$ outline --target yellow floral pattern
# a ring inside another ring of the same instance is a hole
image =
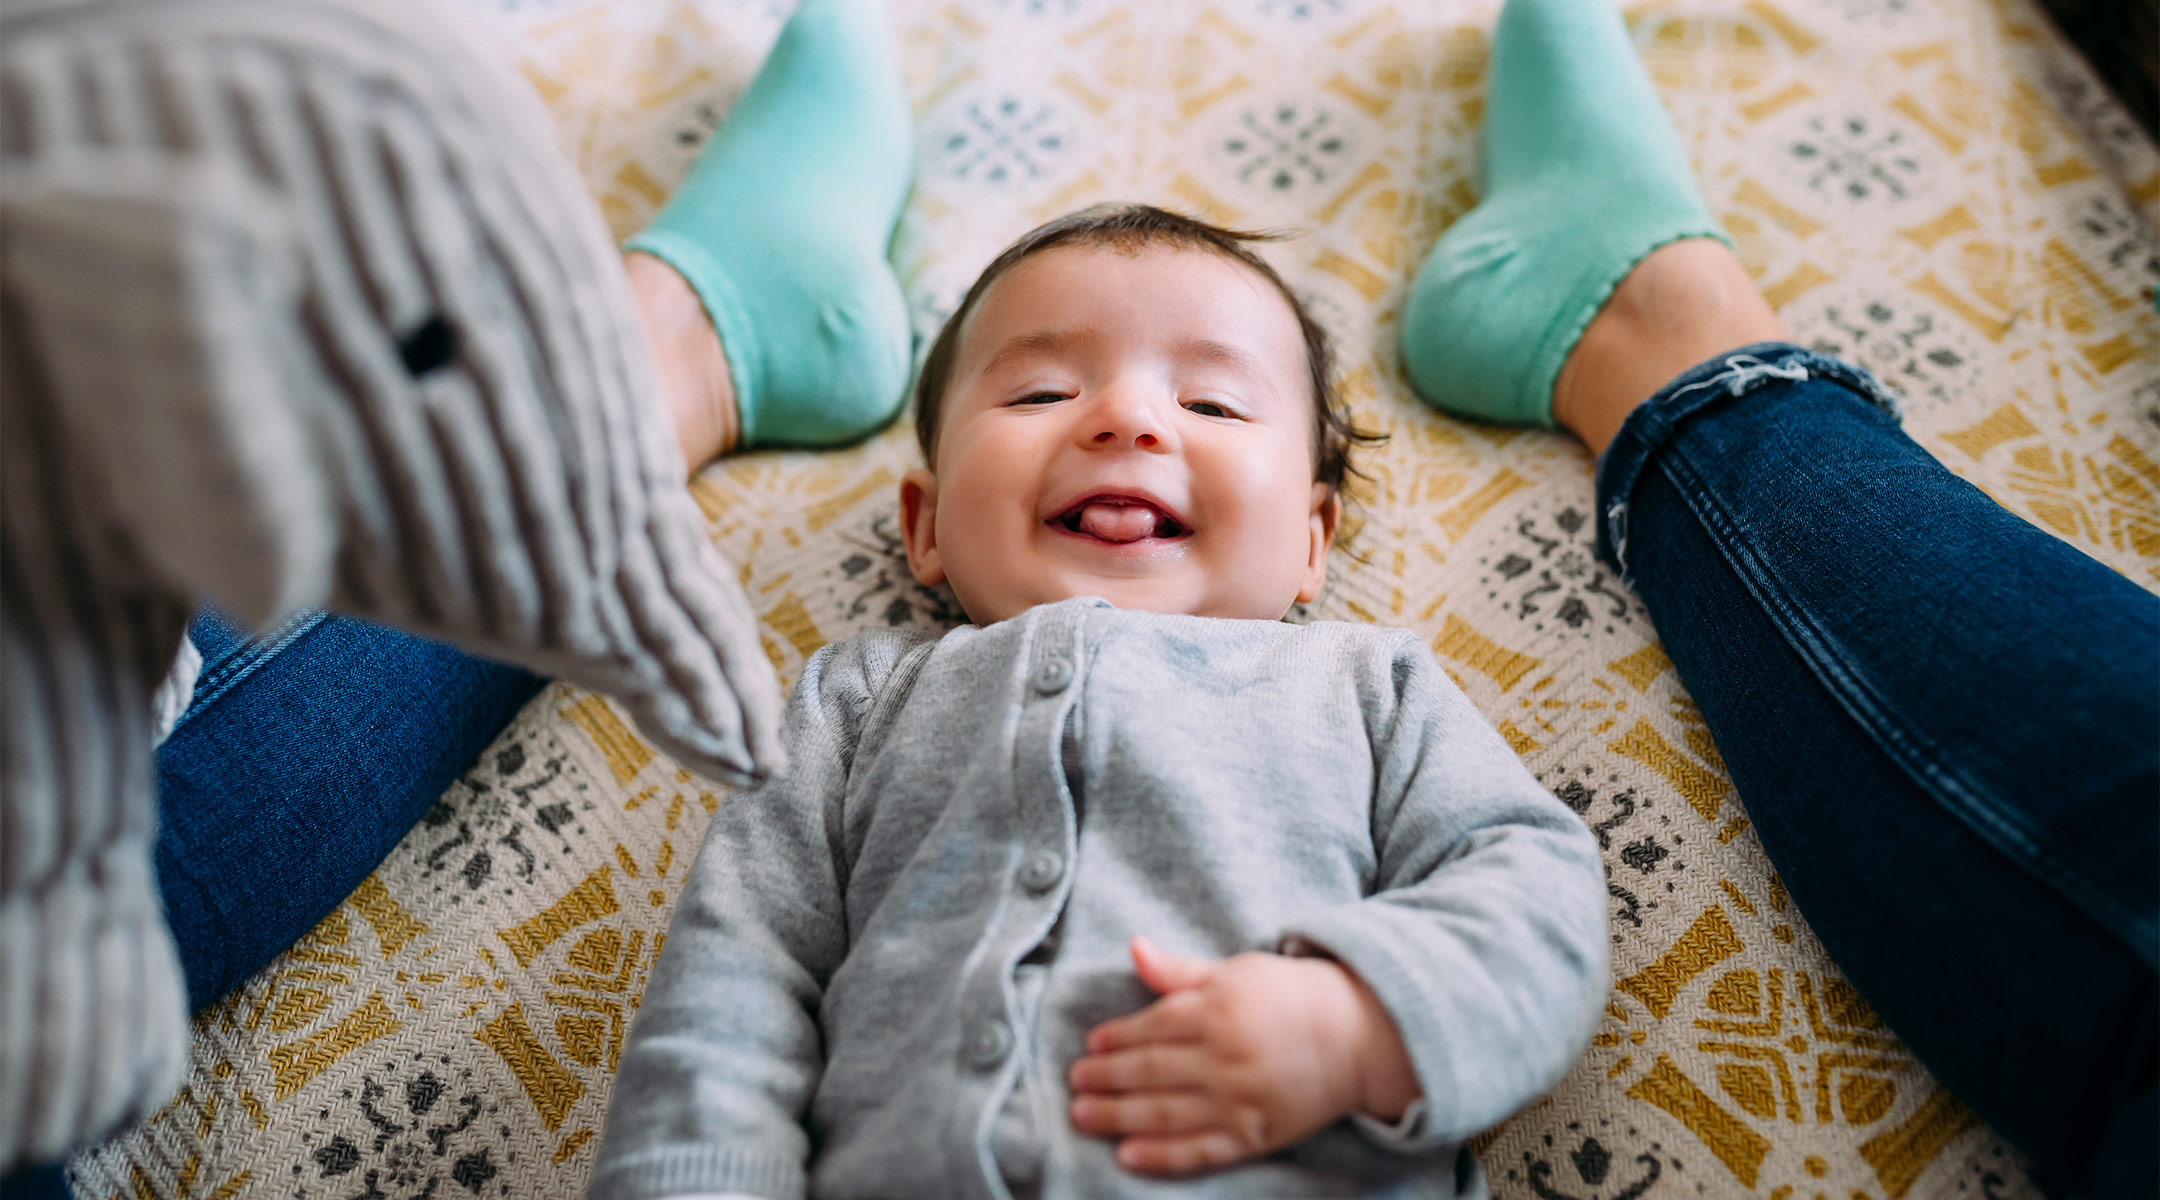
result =
[[[1421,408],[1407,390],[1393,342],[1408,278],[1439,230],[1473,203],[1487,36],[1497,6],[1484,0],[915,0],[897,15],[921,136],[921,172],[894,251],[925,339],[990,256],[1033,223],[1098,199],[1142,198],[1232,223],[1303,231],[1269,253],[1340,341],[1346,393],[1360,421],[1392,436],[1372,455],[1355,543],[1310,615],[1414,627],[1529,765],[1596,830],[1608,863],[1617,982],[1588,1057],[1557,1090],[1479,1141],[1498,1196],[1600,1200],[1684,1194],[1799,1200],[2033,1194],[2016,1158],[1906,1052],[1829,962],[1767,864],[1710,738],[1633,597],[1591,558],[1589,458],[1563,437],[1461,424]],[[2159,155],[2026,0],[1638,0],[1625,9],[1639,46],[1745,263],[1801,340],[1870,367],[1906,399],[1910,432],[1961,477],[2144,586],[2160,590]],[[345,906],[259,977],[201,1017],[189,1086],[146,1126],[74,1161],[82,1196],[551,1197],[581,1194],[626,1029],[707,819],[725,797],[655,754],[604,700],[557,685],[547,689]],[[472,0],[473,9],[538,91],[614,231],[628,235],[658,206],[755,70],[787,12],[781,0]],[[763,620],[766,648],[785,682],[817,647],[870,624],[954,622],[951,596],[915,587],[898,558],[893,493],[916,454],[904,424],[847,451],[748,455],[707,469],[691,487]]]

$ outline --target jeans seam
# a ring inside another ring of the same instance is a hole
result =
[[[2044,843],[2045,839],[1945,762],[1935,746],[1909,729],[1840,656],[1799,604],[1784,593],[1772,574],[1748,553],[1731,519],[1709,494],[1681,445],[1668,442],[1658,464],[1725,560],[1776,627],[1782,638],[1839,705],[1907,776],[1978,835],[2054,887],[2109,915],[2101,923],[2132,944],[2132,951],[2149,964],[2155,959],[2146,924]]]
[[[327,615],[319,611],[310,611],[288,619],[262,640],[250,642],[236,649],[198,678],[189,701],[166,734],[169,739],[198,712],[210,706],[301,637],[321,624]]]

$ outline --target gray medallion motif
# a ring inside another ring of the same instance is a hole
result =
[[[1982,389],[1985,360],[1961,323],[1944,317],[1929,303],[1891,290],[1840,290],[1817,299],[1813,315],[1794,320],[1796,328],[1806,330],[1802,342],[1810,349],[1867,369],[1906,402],[1908,414],[1939,406],[1958,406],[1971,400]]]
[[[2135,417],[2145,428],[2146,436],[2160,441],[2160,377],[2140,383],[2129,397],[2130,408]]]
[[[571,858],[583,837],[582,815],[594,808],[587,785],[549,724],[522,720],[515,724],[425,812],[409,839],[424,847],[419,856],[426,884],[438,900],[457,907],[470,902],[486,908],[491,896],[515,897],[541,874],[553,874],[556,859]]]
[[[698,101],[685,116],[676,122],[669,139],[675,152],[681,155],[686,162],[694,159],[740,97],[740,92],[726,97],[715,97]]]
[[[1516,1164],[1494,1166],[1513,1192],[1525,1186],[1539,1200],[1635,1200],[1651,1192],[1668,1174],[1681,1171],[1681,1161],[1671,1156],[1658,1140],[1644,1140],[1645,1135],[1632,1125],[1615,1125],[1616,1118],[1601,1117],[1589,1122],[1569,1122],[1557,1137],[1548,1133],[1518,1155]]]
[[[510,1127],[500,1119],[499,1090],[448,1055],[415,1051],[406,1056],[383,1058],[318,1111],[315,1127],[301,1135],[307,1153],[292,1166],[292,1178],[284,1194],[300,1200],[455,1200],[462,1197],[507,1196],[518,1155]]]
[[[836,639],[866,626],[917,627],[948,630],[968,621],[949,587],[925,587],[915,581],[907,565],[897,513],[889,502],[869,508],[867,518],[841,534],[844,552],[819,574],[818,589],[828,599],[819,606],[820,627]]]
[[[1597,784],[1598,767],[1586,766],[1541,774],[1539,780],[1584,821],[1598,841],[1605,866],[1614,942],[1620,943],[1622,927],[1643,929],[1647,914],[1660,909],[1663,895],[1676,890],[1673,880],[1687,868],[1684,835],[1672,832],[1670,815],[1652,812],[1656,802],[1609,773]]]
[[[2160,234],[2139,214],[2132,212],[2119,192],[2111,188],[2097,189],[2070,209],[2068,225],[2075,243],[2114,272],[2123,272],[2130,286],[2141,290],[2146,301],[2160,276]]]
[[[1594,556],[1594,531],[1587,509],[1566,504],[1556,511],[1528,510],[1516,516],[1511,536],[1479,558],[1478,584],[1486,597],[1540,634],[1578,636],[1609,635],[1644,618],[1640,603]]]
[[[1968,1153],[1955,1186],[1955,1194],[1975,1200],[2005,1200],[2034,1195],[2029,1163],[1991,1131],[1986,1131],[1977,1139],[1979,1144]]]
[[[1281,100],[1239,112],[1209,138],[1210,153],[1219,168],[1239,183],[1264,195],[1295,196],[1325,187],[1345,174],[1355,160],[1356,132],[1341,114],[1306,100]]]
[[[2145,159],[2150,141],[2125,108],[2093,77],[2085,63],[2066,60],[2050,63],[2040,80],[2069,123],[2086,135],[2119,178],[2136,178],[2131,164]]]
[[[1040,99],[994,91],[962,96],[947,105],[924,139],[925,158],[944,176],[960,184],[998,189],[1029,187],[1053,175],[1073,148],[1076,136],[1071,122],[1054,105]]]
[[[1826,200],[1846,208],[1874,208],[1902,206],[1929,189],[1936,173],[1932,154],[1912,131],[1877,112],[1852,111],[1840,114],[1817,114],[1806,118],[1799,128],[1783,136],[1780,168]]]

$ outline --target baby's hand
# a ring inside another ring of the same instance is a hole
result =
[[[1162,998],[1134,1015],[1102,1023],[1088,1033],[1086,1052],[1070,1069],[1071,1120],[1083,1132],[1118,1139],[1117,1160],[1126,1170],[1180,1175],[1218,1168],[1292,1144],[1355,1112],[1394,1121],[1421,1094],[1397,1029],[1370,989],[1341,965],[1326,959],[1251,953],[1214,961],[1178,958],[1135,936],[1130,947],[1138,976]]]

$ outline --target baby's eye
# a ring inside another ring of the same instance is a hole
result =
[[[1235,415],[1226,407],[1216,402],[1203,400],[1186,401],[1184,406],[1187,410],[1203,416],[1216,417],[1230,417]]]
[[[1012,405],[1042,405],[1064,400],[1070,398],[1064,394],[1053,392],[1040,392],[1028,394],[1012,401]]]

